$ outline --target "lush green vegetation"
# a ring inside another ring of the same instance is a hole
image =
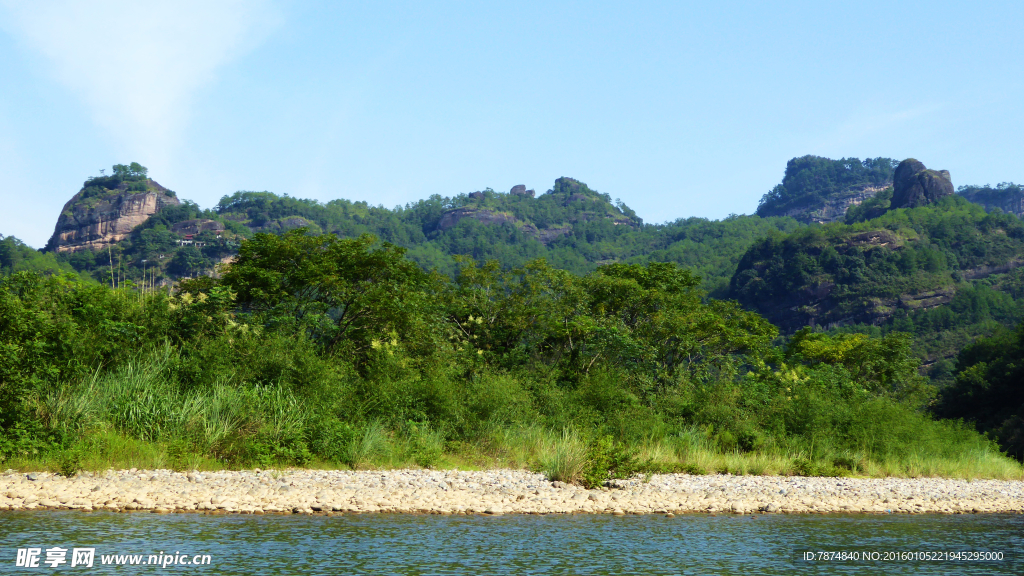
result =
[[[983,339],[965,348],[958,357],[954,384],[943,391],[937,412],[947,417],[974,421],[978,428],[998,439],[1006,451],[1019,459],[1024,459],[1024,323],[1012,331],[1005,328],[992,337]]]
[[[891,212],[883,205],[882,216],[866,221],[848,213],[848,225],[835,224],[800,230],[788,236],[771,236],[754,245],[744,258],[732,282],[733,295],[750,308],[757,310],[790,332],[812,323],[834,334],[863,333],[878,337],[897,332],[913,335],[913,354],[923,362],[923,370],[939,388],[953,383],[956,355],[979,338],[991,336],[1024,320],[1024,273],[1019,269],[1012,270],[1024,252],[1024,229],[1019,218],[997,210],[986,214],[982,207],[960,198],[947,198],[935,205]],[[875,207],[864,203],[868,213]]]
[[[1001,456],[993,443],[961,424],[935,421],[923,411],[934,391],[919,374],[906,335],[798,334],[783,348],[775,347],[776,328],[735,303],[705,298],[698,277],[672,263],[608,264],[581,276],[536,260],[518,268],[460,259],[454,276],[423,271],[400,247],[365,236],[346,239],[299,230],[280,235],[258,234],[241,245],[237,261],[219,281],[207,277],[183,282],[173,296],[24,272],[0,278],[0,456],[8,465],[60,467],[159,464],[181,467],[304,465],[527,465],[588,484],[622,471],[672,469],[702,472],[910,475],[1021,477],[1021,466]]]
[[[983,208],[958,197],[948,197],[931,206],[889,211],[879,218],[853,224],[833,224],[803,228],[789,235],[773,234],[755,243],[742,259],[730,285],[731,295],[748,307],[758,310],[785,329],[794,330],[807,324],[828,325],[886,321],[900,308],[908,312],[944,303],[968,278],[981,278],[1002,267],[1013,265],[1024,251],[1024,226],[1018,217],[998,212],[986,213]]]
[[[425,269],[435,269],[454,278],[457,269],[452,256],[463,255],[480,260],[497,260],[507,267],[522,266],[534,259],[543,258],[556,267],[584,275],[609,262],[674,262],[691,268],[704,278],[704,287],[713,294],[724,297],[732,271],[747,246],[770,231],[792,232],[799,224],[792,219],[734,216],[721,221],[691,218],[660,225],[643,224],[629,207],[574,180],[561,177],[550,191],[536,198],[487,190],[450,197],[436,196],[393,209],[340,199],[326,203],[263,192],[239,192],[223,198],[214,209],[205,210],[190,202],[164,208],[107,253],[80,252],[58,255],[60,260],[99,281],[109,283],[112,273],[116,280],[141,283],[144,277],[161,281],[211,272],[219,260],[237,252],[240,240],[259,232],[281,233],[299,227],[352,239],[366,232],[406,249],[408,257]],[[203,247],[179,247],[180,235],[170,230],[175,224],[193,220],[213,220],[227,229],[218,235],[207,231],[194,237]]]
[[[719,222],[695,217],[660,225],[643,224],[628,206],[567,177],[558,179],[552,189],[536,198],[495,192],[491,189],[449,197],[436,196],[394,209],[370,206],[366,203],[335,200],[324,204],[261,192],[240,192],[222,199],[215,210],[227,221],[240,223],[255,231],[282,231],[293,225],[312,224],[312,229],[351,238],[367,232],[408,250],[408,257],[426,269],[434,269],[453,277],[457,270],[451,256],[464,255],[479,260],[497,260],[507,267],[522,266],[534,259],[543,258],[554,267],[585,275],[601,265],[615,262],[673,262],[693,268],[704,277],[707,290],[723,295],[731,271],[747,246],[770,230],[792,231],[799,225],[789,218],[732,217]],[[461,209],[470,215],[458,219],[446,217]]]
[[[79,198],[83,200],[93,197],[107,195],[122,188],[131,191],[146,191],[146,185],[148,169],[133,161],[130,165],[118,164],[114,165],[110,176],[91,177],[84,182]]]
[[[21,271],[33,271],[43,273],[74,274],[73,268],[66,263],[61,261],[52,253],[42,253],[33,249],[14,237],[0,235],[0,276]]]
[[[859,191],[869,187],[882,187],[891,185],[894,170],[899,161],[887,158],[879,158],[860,160],[856,158],[845,158],[837,160],[809,155],[790,160],[787,164],[785,174],[781,184],[777,185],[762,197],[757,210],[759,216],[784,216],[797,213],[806,213],[823,207],[826,201],[852,191]]]
[[[1012,451],[1017,450],[1016,413],[949,412],[954,388],[973,398],[999,377],[955,356],[980,338],[1007,338],[1005,329],[1024,321],[1024,269],[1014,269],[1024,251],[1024,224],[1008,211],[1020,194],[1015,184],[966,188],[932,206],[890,211],[891,187],[848,210],[844,224],[805,225],[785,216],[732,216],[718,222],[694,217],[656,225],[643,223],[627,206],[568,177],[538,197],[485,191],[428,199],[392,209],[344,200],[323,203],[262,192],[237,192],[206,211],[192,202],[166,207],[109,250],[59,254],[35,252],[14,238],[0,238],[0,273],[4,283],[3,414],[0,456],[18,465],[229,465],[305,464],[362,466],[511,464],[543,467],[555,476],[587,483],[604,474],[643,469],[727,470],[739,472],[988,475],[1014,475],[988,441],[962,426],[933,421],[924,410],[973,422]],[[810,156],[791,160],[782,184],[763,198],[759,214],[809,213],[828,201],[891,182],[893,160],[832,160]],[[145,168],[134,163],[84,182],[79,201],[96,203],[113,194],[154,187]],[[215,220],[225,230],[196,234],[196,245],[182,245],[181,224]],[[205,278],[225,256],[240,260],[222,280]],[[171,296],[154,286],[196,276]],[[779,339],[766,318],[783,329]]]
[[[872,197],[857,205],[850,206],[845,215],[845,223],[852,224],[876,218],[883,215],[890,209],[892,197],[894,192],[893,187],[890,186],[878,192]]]
[[[994,188],[989,185],[981,186],[962,186],[958,188],[957,193],[972,202],[982,205],[988,210],[998,209],[1002,211],[1024,216],[1024,188],[1011,182],[1005,182],[999,184]]]
[[[1020,299],[1024,278],[1024,270],[1018,269],[1009,274],[995,275],[958,286],[954,296],[948,304],[927,309],[910,310],[902,308],[894,310],[892,317],[878,325],[860,323],[832,328],[831,333],[863,333],[878,337],[894,332],[905,332],[914,337],[913,353],[924,362],[923,367],[933,383],[941,388],[952,383],[957,354],[979,338],[993,335],[1024,320],[1024,300]]]

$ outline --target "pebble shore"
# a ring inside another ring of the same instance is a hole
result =
[[[603,488],[588,490],[578,486],[549,481],[542,475],[520,470],[456,471],[414,470],[366,471],[313,470],[190,472],[131,470],[80,474],[72,478],[42,472],[25,474],[10,471],[0,476],[0,511],[57,509],[126,511],[261,514],[411,513],[438,514],[569,514],[794,513],[1024,513],[1024,481],[966,480],[931,478],[906,479],[890,478],[881,479],[667,474],[612,482]]]

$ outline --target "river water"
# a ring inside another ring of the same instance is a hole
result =
[[[54,573],[71,574],[324,574],[328,575],[515,574],[643,575],[705,574],[1024,574],[1024,515],[683,515],[671,518],[658,515],[617,517],[604,515],[480,516],[392,515],[266,516],[80,512],[0,512],[0,574]],[[39,548],[38,567],[18,567],[18,549]],[[71,566],[75,548],[94,548],[93,566]],[[55,569],[46,563],[48,548],[66,549],[65,562]],[[1002,553],[1002,561],[967,560],[965,553]],[[827,559],[817,553],[844,553],[848,557]],[[929,560],[906,558],[906,554],[932,554]],[[119,560],[129,565],[136,558],[140,565],[115,566]]]

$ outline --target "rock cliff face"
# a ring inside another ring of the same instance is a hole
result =
[[[893,185],[894,189],[891,208],[910,208],[930,204],[945,196],[954,194],[954,188],[951,182],[949,171],[944,170],[940,171],[927,169],[924,164],[913,158],[902,161],[896,168],[893,179]]]
[[[436,226],[442,230],[446,230],[456,226],[460,220],[468,219],[476,220],[484,224],[493,225],[500,225],[506,223],[515,224],[516,220],[513,216],[505,213],[497,212],[486,209],[480,209],[468,207],[463,207],[450,210],[444,213]]]
[[[984,206],[987,212],[998,208],[1004,212],[1013,214],[1024,219],[1024,186],[1011,183],[1002,183],[995,187],[985,186],[963,186],[956,192],[971,202]]]
[[[224,225],[217,221],[206,219],[193,219],[176,223],[171,226],[171,231],[181,235],[196,235],[205,232],[209,232],[218,233],[224,231]]]
[[[179,200],[153,180],[146,180],[147,191],[138,192],[119,189],[97,196],[87,196],[85,188],[66,203],[58,220],[53,235],[47,245],[47,249],[59,252],[74,252],[84,250],[100,250],[127,237],[131,230],[165,207],[180,204]]]
[[[791,210],[782,215],[791,217],[805,223],[814,223],[825,224],[833,222],[842,221],[850,207],[857,205],[873,197],[879,192],[887,188],[884,186],[867,186],[862,189],[856,190],[850,190],[825,200],[824,206],[818,209],[810,210],[802,208]]]
[[[947,286],[933,290],[904,294],[894,298],[867,298],[855,303],[845,302],[835,297],[833,293],[836,286],[831,282],[824,282],[801,289],[792,295],[790,304],[796,304],[770,311],[766,316],[785,332],[791,333],[805,326],[820,326],[828,328],[860,323],[875,325],[881,325],[887,321],[900,309],[905,311],[926,310],[949,303],[955,294],[955,287]]]

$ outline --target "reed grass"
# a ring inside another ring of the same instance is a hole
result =
[[[832,475],[855,477],[935,477],[973,479],[1024,480],[1024,466],[996,452],[983,451],[954,458],[912,454],[902,458],[864,456],[852,470],[836,465],[840,458],[808,459],[806,453],[728,452],[699,448],[679,454],[673,441],[657,440],[632,448],[651,471],[700,474],[768,475]],[[528,428],[494,433],[480,444],[459,443],[459,451],[439,452],[430,467],[448,469],[524,468],[543,472],[551,481],[578,482],[587,463],[586,444],[572,432]],[[134,439],[112,430],[95,429],[80,442],[64,450],[32,456],[16,456],[3,463],[5,467],[23,471],[42,470],[60,471],[62,457],[69,452],[79,453],[81,470],[174,468],[184,470],[212,470],[248,468],[247,464],[227,463],[220,459],[194,452],[177,455],[175,443]],[[377,424],[366,429],[350,447],[350,464],[314,459],[305,465],[310,468],[395,469],[420,467],[413,443]],[[272,466],[282,468],[294,466],[280,461]]]
[[[550,480],[571,483],[576,483],[580,482],[587,467],[587,444],[574,429],[564,429],[562,433],[547,445],[545,450],[540,455],[539,467]]]
[[[352,468],[359,468],[368,467],[378,461],[395,461],[394,452],[389,434],[383,424],[378,420],[373,420],[363,429],[362,433],[348,446],[345,458]]]
[[[44,450],[14,452],[0,465],[21,470],[101,470],[109,468],[165,468],[211,470],[230,468],[298,466],[324,468],[382,469],[416,467],[472,469],[502,467],[538,470],[554,481],[579,482],[589,462],[588,444],[599,429],[565,422],[563,413],[592,414],[570,404],[571,397],[544,391],[567,408],[547,408],[556,416],[543,419],[530,405],[525,383],[503,374],[489,390],[486,381],[475,385],[469,409],[450,404],[455,395],[444,388],[456,382],[391,382],[393,396],[380,398],[387,410],[421,401],[415,394],[444,399],[449,421],[432,422],[387,418],[388,411],[356,410],[343,421],[339,415],[351,402],[344,396],[332,404],[329,396],[300,394],[281,380],[244,385],[230,372],[203,385],[182,385],[176,378],[175,352],[164,346],[108,370],[97,370],[85,378],[40,392],[27,402],[41,426],[63,439]],[[1024,466],[1002,454],[989,440],[957,423],[936,422],[912,413],[897,427],[873,423],[867,416],[853,431],[854,441],[842,441],[825,432],[781,437],[765,436],[753,450],[742,450],[708,425],[667,425],[663,421],[633,422],[617,440],[647,472],[724,473],[744,475],[821,475],[1024,479]],[[317,446],[312,433],[329,420],[342,427]],[[473,409],[486,416],[474,421]]]

